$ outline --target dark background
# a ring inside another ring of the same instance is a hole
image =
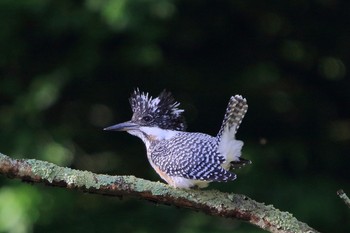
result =
[[[350,44],[349,1],[332,0],[274,1],[242,0],[231,1],[115,0],[57,1],[35,0],[1,0],[0,8],[0,152],[18,158],[35,158],[78,169],[107,174],[132,175],[156,181],[161,180],[148,164],[143,143],[137,138],[127,134],[101,131],[103,127],[130,119],[131,113],[128,98],[136,86],[156,97],[165,88],[171,91],[184,109],[190,131],[204,132],[213,135],[218,132],[230,95],[240,94],[247,98],[250,107],[236,137],[244,141],[243,156],[253,161],[252,165],[238,171],[238,179],[232,183],[214,184],[208,188],[244,194],[256,200],[290,212],[300,220],[323,232],[350,232],[350,211],[335,193],[340,187],[350,194],[349,176],[350,128],[350,83],[349,78]],[[243,222],[209,216],[199,213],[127,198],[122,199],[80,193],[63,189],[27,184],[1,176],[0,181],[0,232],[169,232],[193,233],[207,232],[264,232]]]

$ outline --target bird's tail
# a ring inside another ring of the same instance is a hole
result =
[[[245,114],[247,111],[248,107],[246,99],[239,95],[235,95],[230,98],[222,125],[217,137],[219,141],[219,153],[225,158],[225,162],[222,165],[223,168],[227,170],[241,167],[251,162],[242,158],[241,157],[241,150],[243,146],[243,142],[239,140],[236,140],[235,135]]]
[[[217,136],[220,139],[225,131],[231,131],[229,132],[235,134],[241,123],[247,111],[248,107],[246,99],[239,95],[235,95],[230,98],[226,111],[223,122],[221,126],[220,130]]]
[[[229,169],[229,170],[234,169],[232,170],[237,169],[244,167],[244,166],[253,163],[249,160],[245,159],[241,157],[240,156],[238,161],[234,161],[230,162]]]

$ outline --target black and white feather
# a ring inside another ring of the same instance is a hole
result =
[[[157,143],[153,143],[150,148],[151,154],[150,156],[153,163],[168,175],[170,176],[181,177],[192,180],[213,181],[223,182],[236,179],[236,175],[224,169],[221,165],[225,160],[224,156],[221,155],[217,149],[219,142],[217,138],[205,134],[199,133],[180,132],[168,140],[164,140]]]
[[[246,99],[239,95],[235,95],[230,98],[220,130],[217,137],[220,142],[218,147],[219,153],[225,157],[225,162],[221,165],[227,170],[240,168],[252,162],[241,158],[241,150],[243,146],[243,142],[239,140],[236,140],[236,133],[247,111],[248,107]]]
[[[129,100],[131,107],[133,112],[132,121],[139,123],[140,125],[155,126],[159,127],[163,129],[168,129],[180,131],[186,131],[186,124],[183,114],[184,110],[178,108],[180,103],[176,102],[174,98],[170,92],[163,90],[158,97],[152,98],[148,93],[140,92],[138,87],[132,94]]]
[[[231,132],[235,134],[239,127],[248,109],[248,107],[246,99],[239,95],[235,95],[230,98],[221,127],[219,132],[217,136],[219,138],[221,138],[224,132],[232,129],[235,129]]]
[[[229,169],[235,169],[251,162],[241,158],[241,151],[243,146],[243,142],[236,139],[236,133],[248,108],[246,99],[238,95],[231,97],[225,113],[224,119],[220,130],[216,137],[201,133],[186,132],[186,125],[185,120],[182,114],[184,110],[178,108],[180,104],[175,101],[171,93],[164,90],[158,97],[153,98],[147,94],[136,89],[130,98],[130,102],[133,113],[132,120],[106,128],[108,130],[123,130],[142,139],[146,146],[148,159],[150,163],[155,170],[166,182],[175,187],[186,188],[197,186],[201,188],[206,187],[211,182],[226,182],[236,179],[236,174],[232,173]]]

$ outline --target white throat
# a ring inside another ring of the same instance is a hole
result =
[[[150,146],[151,141],[157,141],[166,140],[170,139],[176,135],[179,131],[169,130],[163,129],[156,127],[152,127],[142,126],[137,130],[129,130],[128,133],[138,137],[145,143],[147,148]]]

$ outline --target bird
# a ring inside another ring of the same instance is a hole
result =
[[[125,131],[132,135],[139,137],[145,144],[148,161],[161,178],[174,188],[190,189],[191,188],[205,188],[212,182],[224,182],[236,180],[236,174],[230,171],[251,163],[251,161],[241,157],[241,151],[243,146],[243,142],[236,139],[236,133],[247,111],[248,107],[246,99],[239,95],[231,96],[227,107],[221,127],[217,135],[213,136],[203,133],[186,131],[187,125],[183,115],[184,110],[179,108],[180,103],[175,100],[171,92],[164,90],[155,98],[137,88],[131,95],[129,100],[133,114],[131,120],[104,128],[104,130],[113,131]]]

